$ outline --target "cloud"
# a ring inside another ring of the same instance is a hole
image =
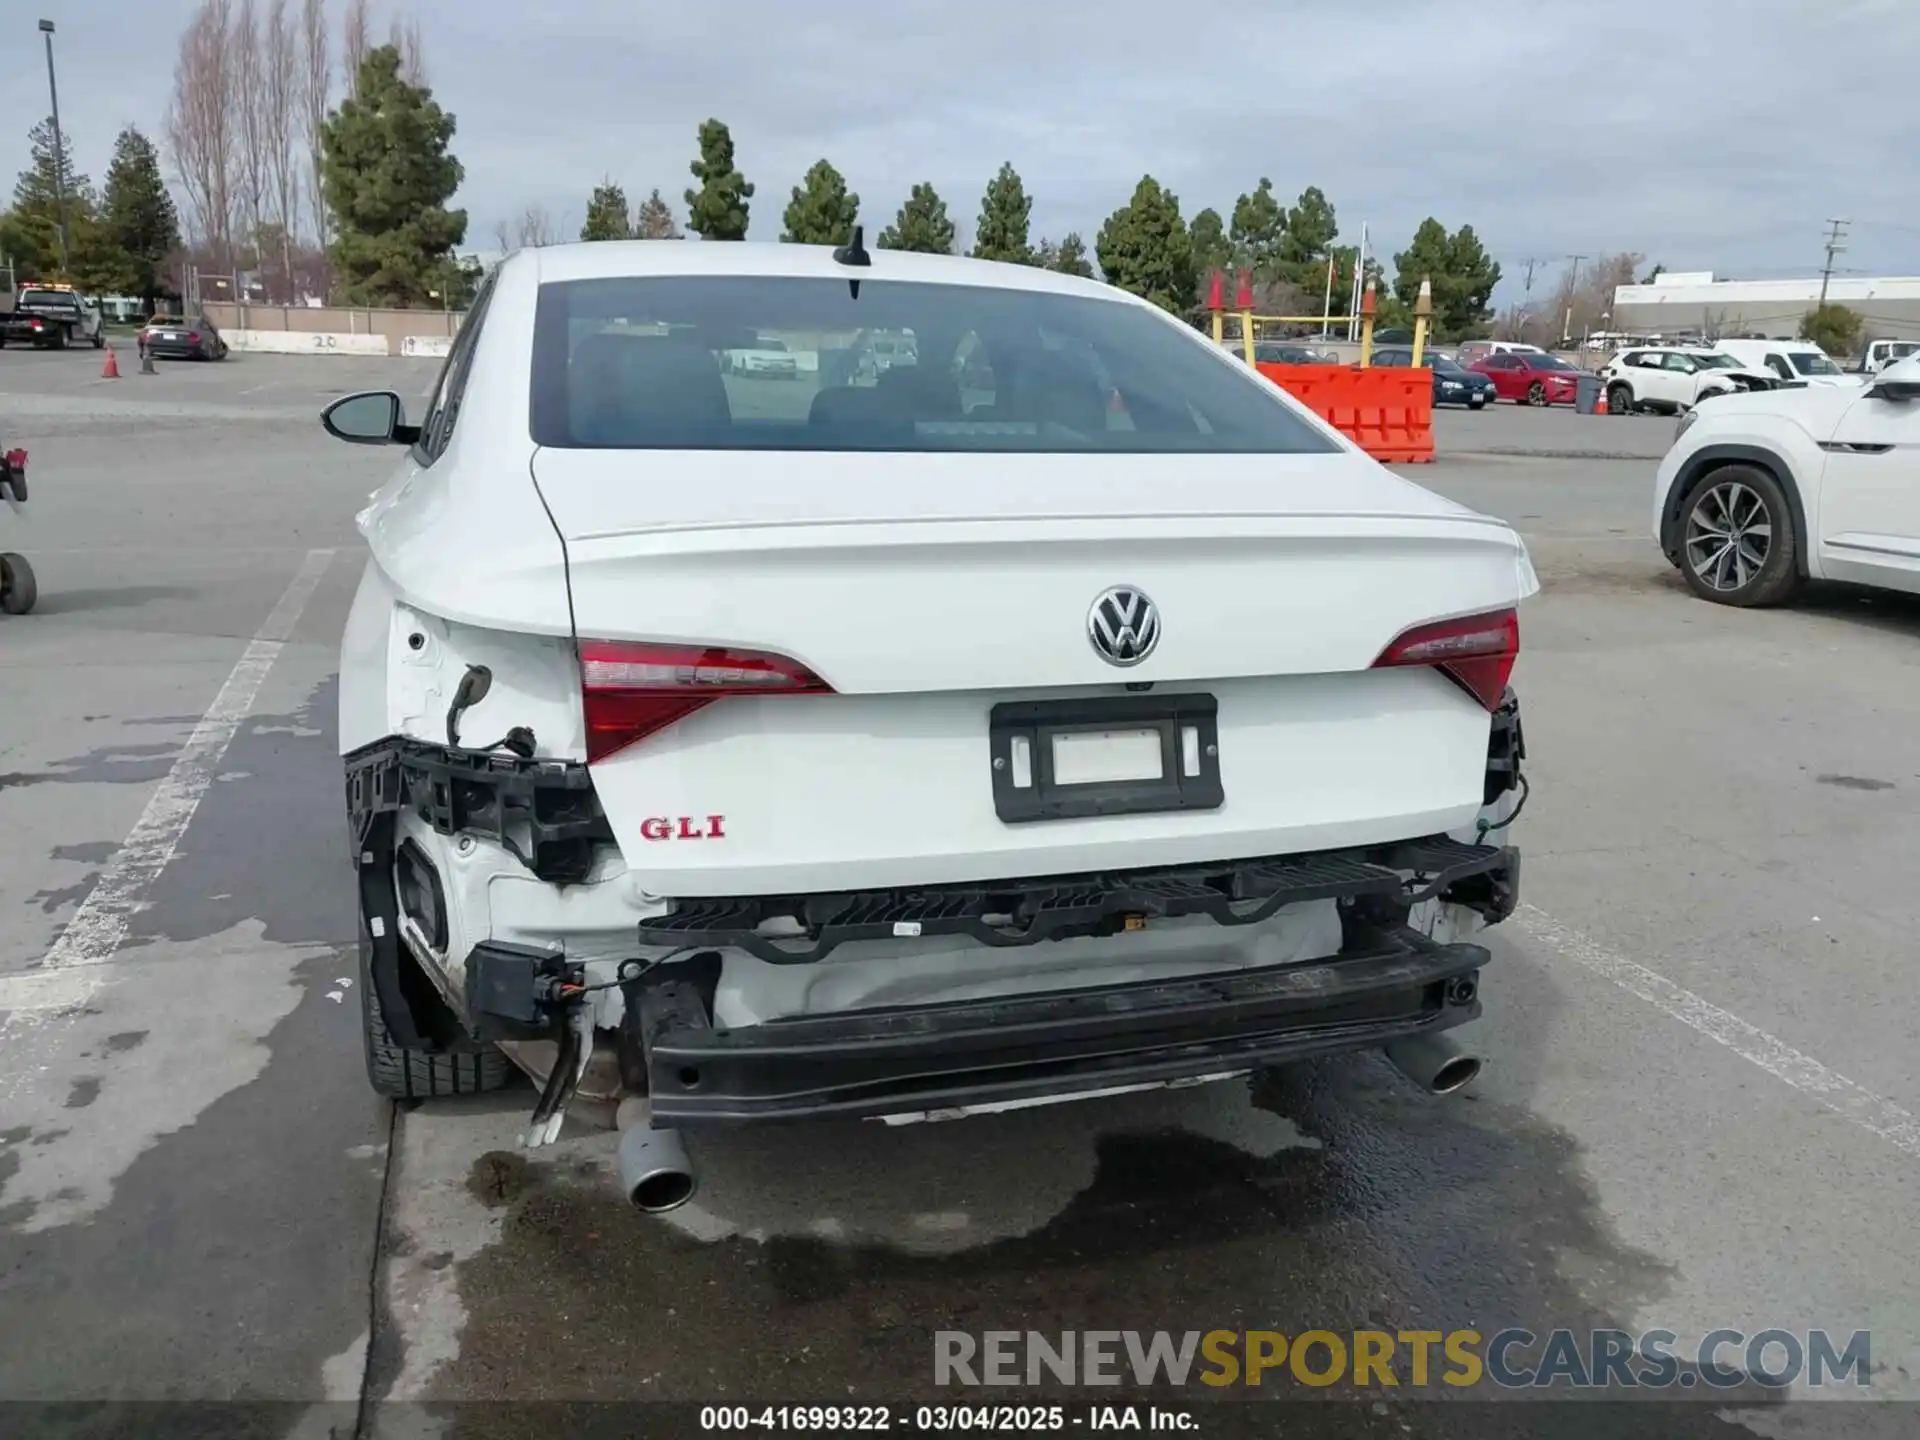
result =
[[[1855,221],[1849,267],[1882,274],[1906,269],[1920,218],[1920,116],[1908,101],[1911,57],[1920,51],[1920,6],[1900,0],[1750,0],[1712,5],[1617,0],[1605,7],[1513,1],[1252,4],[1225,13],[1133,0],[1047,7],[1024,0],[894,0],[883,7],[734,0],[724,4],[635,6],[628,0],[552,0],[537,8],[488,0],[412,0],[437,95],[458,117],[471,245],[488,245],[495,223],[533,202],[577,230],[591,185],[611,175],[635,198],[656,185],[678,205],[701,119],[727,119],[755,195],[753,238],[774,238],[790,187],[822,155],[845,171],[871,224],[885,224],[914,181],[931,180],[969,233],[984,184],[1003,159],[1013,161],[1035,198],[1035,233],[1092,232],[1146,172],[1176,191],[1188,215],[1209,204],[1224,212],[1264,174],[1289,198],[1311,183],[1327,191],[1350,238],[1368,220],[1376,247],[1392,253],[1425,215],[1473,225],[1512,277],[1530,256],[1554,268],[1569,254],[1637,250],[1674,268],[1751,275],[1811,272],[1829,216]],[[115,131],[129,121],[159,133],[176,38],[193,0],[81,7],[43,0],[57,20],[63,113],[82,167],[99,178]],[[22,136],[44,108],[33,85],[0,96],[0,134]]]

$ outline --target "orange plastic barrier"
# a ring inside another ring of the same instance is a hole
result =
[[[1432,372],[1426,368],[1256,364],[1256,369],[1363,448],[1374,459],[1388,463],[1427,463],[1435,459],[1432,426]]]

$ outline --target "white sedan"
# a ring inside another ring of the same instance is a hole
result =
[[[1711,601],[1743,607],[1788,601],[1807,580],[1834,580],[1920,593],[1920,356],[1891,363],[1864,386],[1794,388],[1719,397],[1688,414],[1656,475],[1652,534],[1696,594]]]
[[[449,1094],[503,1083],[502,1043],[545,1078],[528,1142],[551,1138],[593,1049],[611,1051],[623,1089],[622,1188],[646,1210],[678,1205],[694,1187],[678,1127],[821,1116],[917,1119],[1230,1076],[1307,1054],[1377,1049],[1434,1094],[1466,1084],[1480,1062],[1442,1034],[1475,1017],[1486,951],[1470,938],[1516,905],[1519,861],[1505,830],[1525,792],[1514,667],[1520,603],[1538,587],[1517,534],[1388,472],[1273,386],[1155,307],[1107,286],[1034,268],[865,248],[595,243],[521,250],[486,279],[418,424],[384,391],[335,401],[324,422],[339,439],[406,448],[359,523],[370,553],[342,645],[340,729],[358,863],[368,1070],[382,1094]],[[822,337],[819,384],[726,384],[717,358],[743,329]],[[916,362],[864,377],[829,350],[875,330],[915,336]]]

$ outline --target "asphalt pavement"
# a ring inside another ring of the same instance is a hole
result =
[[[1523,529],[1545,588],[1525,612],[1519,672],[1530,755],[1523,913],[1495,932],[1477,1040],[1491,1063],[1466,1096],[1429,1100],[1372,1058],[1308,1065],[1251,1081],[906,1129],[846,1125],[695,1136],[699,1197],[665,1219],[630,1213],[607,1182],[608,1136],[583,1127],[535,1162],[515,1151],[531,1091],[392,1111],[365,1089],[352,990],[354,918],[333,714],[337,643],[360,567],[351,517],[395,457],[326,440],[313,416],[336,393],[389,385],[419,395],[434,362],[252,356],[100,381],[98,355],[0,352],[0,443],[31,449],[33,498],[23,517],[0,511],[0,548],[29,552],[42,583],[39,611],[0,622],[0,1401],[245,1403],[256,1434],[493,1434],[556,1426],[498,1401],[980,1400],[933,1390],[933,1333],[944,1330],[1669,1328],[1688,1342],[1713,1329],[1872,1332],[1872,1405],[1684,1384],[1665,1406],[1441,1404],[1408,1389],[1286,1409],[1287,1435],[1909,1434],[1920,1394],[1920,1262],[1907,1242],[1920,1189],[1920,1091],[1906,898],[1920,787],[1920,606],[1834,591],[1787,612],[1735,612],[1694,601],[1645,537],[1652,469],[1672,422],[1513,410],[1440,418],[1441,460],[1407,473]],[[1209,1433],[1275,1433],[1260,1406],[1205,1408]],[[56,1412],[97,1425],[136,1411]]]

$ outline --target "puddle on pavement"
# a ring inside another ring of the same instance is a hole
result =
[[[1609,1234],[1571,1140],[1516,1107],[1463,1097],[1440,1103],[1413,1091],[1372,1058],[1310,1065],[1172,1095],[1133,1097],[893,1131],[876,1126],[820,1126],[697,1135],[691,1144],[703,1191],[676,1219],[634,1213],[609,1183],[602,1145],[579,1145],[542,1160],[505,1152],[475,1159],[466,1194],[491,1210],[496,1236],[454,1266],[464,1315],[456,1352],[433,1377],[427,1395],[448,1400],[930,1399],[935,1331],[1305,1330],[1607,1327],[1665,1293],[1672,1271]],[[448,1415],[456,1436],[504,1434],[510,1411],[461,1404]],[[1371,1426],[1407,1407],[1382,1403],[1314,1408],[1341,1434],[1358,1414]],[[1706,1406],[1683,1406],[1667,1434],[1725,1431]],[[1038,1387],[941,1399],[1126,1398]],[[1643,1434],[1648,1412],[1641,1412],[1595,1434]],[[376,1395],[397,1361],[392,1343],[376,1366]],[[1416,1410],[1483,1416],[1486,1406],[1424,1406]],[[1430,1433],[1396,1420],[1379,1434]],[[1215,1399],[1193,1385],[1178,1400]]]

